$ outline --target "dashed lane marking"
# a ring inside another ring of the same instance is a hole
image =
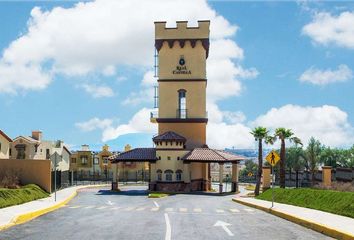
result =
[[[102,206],[95,209],[100,210],[107,208],[107,206]]]
[[[137,208],[136,211],[141,211],[145,209],[144,207],[139,207],[141,208]]]
[[[165,208],[165,211],[168,212],[172,212],[173,210],[173,208]]]
[[[159,209],[159,207],[155,207],[150,209],[152,210],[150,211],[158,211]]]
[[[111,210],[117,210],[121,208],[122,207],[115,207],[111,208]]]
[[[80,208],[82,206],[70,206],[69,208],[73,209]]]
[[[94,206],[86,206],[85,209],[90,209],[96,207]]]
[[[134,207],[130,207],[123,209],[126,211],[130,211],[134,209]]]
[[[193,211],[195,212],[199,212],[197,213],[202,212],[202,209],[200,208],[194,208]]]
[[[221,209],[216,209],[216,212],[219,213],[224,213],[225,211]]]
[[[231,209],[229,210],[233,213],[240,212],[238,209]]]
[[[179,211],[182,212],[187,212],[189,210],[186,208],[179,208]]]
[[[254,209],[244,208],[245,211],[250,212],[254,212]]]

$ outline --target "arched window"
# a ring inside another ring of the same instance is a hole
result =
[[[176,181],[181,181],[182,179],[182,172],[183,174],[182,170],[177,170],[176,173]]]
[[[162,172],[159,168],[159,170],[157,170],[157,181],[162,181]]]
[[[172,181],[172,179],[173,171],[171,170],[167,170],[163,173],[165,173],[165,177],[166,181]]]
[[[179,90],[178,91],[178,115],[177,113],[178,117],[183,119],[187,118],[187,114],[186,101],[186,90],[182,89],[181,89]]]

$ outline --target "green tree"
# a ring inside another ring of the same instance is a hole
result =
[[[240,171],[240,175],[245,178],[247,178],[249,173],[252,173],[252,175],[256,175],[258,167],[256,163],[255,163],[251,160],[246,160],[245,163],[245,168],[244,168]]]
[[[285,141],[288,140],[291,142],[302,145],[301,140],[297,137],[294,136],[294,134],[291,129],[279,128],[278,127],[275,131],[275,135],[274,137],[275,139],[279,139],[281,141],[280,158],[280,186],[281,188],[285,188],[285,170],[286,154]]]
[[[294,147],[287,148],[286,153],[286,166],[289,171],[289,175],[291,180],[291,174],[292,170],[294,170],[296,175],[295,179],[296,183],[295,182],[296,187],[299,187],[299,171],[303,170],[305,168],[305,164],[304,153],[302,147],[298,147],[297,145]]]
[[[305,152],[305,156],[307,168],[311,173],[312,179],[312,186],[314,186],[315,182],[315,172],[317,171],[318,165],[320,161],[320,157],[322,148],[321,143],[313,137],[311,137],[309,141],[308,145]]]
[[[261,180],[262,175],[263,157],[263,141],[265,141],[267,143],[271,143],[271,139],[269,136],[269,131],[264,127],[259,126],[259,127],[254,128],[250,133],[254,136],[256,142],[257,140],[258,142],[258,164],[257,179],[255,191],[255,196],[257,196],[259,195]]]
[[[320,162],[324,164],[326,166],[331,166],[334,168],[338,167],[337,166],[337,160],[339,159],[340,151],[337,150],[339,149],[332,149],[329,147],[323,147],[321,150],[320,158]]]

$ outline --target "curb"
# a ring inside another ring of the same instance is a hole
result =
[[[232,201],[251,207],[261,210],[274,215],[295,223],[305,227],[321,233],[334,238],[338,239],[349,240],[353,240],[354,236],[352,234],[340,231],[336,229],[331,228],[321,224],[304,219],[276,210],[257,205],[251,203],[245,202],[241,200],[233,198]]]
[[[77,195],[77,191],[81,189],[93,187],[98,187],[107,186],[107,184],[103,184],[101,185],[91,185],[79,187],[67,198],[64,200],[52,206],[38,210],[19,215],[13,218],[10,223],[0,226],[0,231],[7,229],[13,226],[21,224],[29,221],[40,216],[58,209],[65,205],[70,201]]]

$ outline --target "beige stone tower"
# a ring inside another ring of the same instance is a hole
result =
[[[159,99],[158,116],[152,116],[152,121],[158,123],[158,133],[162,134],[169,131],[175,132],[186,138],[186,148],[191,149],[196,147],[200,147],[206,144],[206,125],[208,121],[206,111],[206,88],[207,84],[206,73],[206,60],[208,56],[209,44],[209,29],[210,21],[198,21],[198,27],[187,27],[187,21],[177,21],[177,28],[166,28],[166,22],[155,22],[155,46],[158,53],[158,89]]]

